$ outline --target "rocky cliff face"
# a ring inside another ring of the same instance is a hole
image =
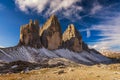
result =
[[[64,32],[62,37],[63,43],[63,47],[66,48],[67,48],[76,52],[78,52],[82,51],[82,38],[78,31],[76,29],[72,23],[71,25],[69,25],[65,32]]]
[[[41,43],[39,35],[39,23],[36,19],[34,22],[31,20],[30,20],[29,24],[23,25],[20,30],[20,38],[19,45],[32,46],[30,47],[40,48],[41,47]]]
[[[80,34],[76,29],[73,24],[69,25],[65,32],[64,32],[62,36],[62,34],[61,27],[59,22],[56,16],[54,15],[52,15],[42,27],[39,27],[39,23],[36,19],[34,22],[31,20],[30,20],[29,24],[24,25],[21,27],[20,36],[20,40],[19,45],[32,46],[30,47],[38,48],[45,47],[46,49],[53,50],[60,48],[66,48],[73,51],[78,52],[79,52],[83,50],[87,50],[89,49],[87,45],[83,41],[82,43],[82,38]]]
[[[40,33],[39,34],[41,37],[41,41],[44,47],[51,50],[58,49],[59,45],[60,47],[62,43],[62,36],[61,27],[59,22],[56,16],[54,15],[52,15],[43,26],[43,27],[40,28]]]

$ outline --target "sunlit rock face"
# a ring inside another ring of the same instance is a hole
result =
[[[70,24],[66,30],[63,34],[62,37],[63,43],[63,47],[66,48],[67,48],[73,51],[78,52],[82,51],[82,38],[80,34],[76,29],[73,24]]]
[[[34,22],[31,20],[30,21],[28,24],[22,26],[20,32],[20,37],[19,46],[23,45],[24,46],[29,46],[34,48],[38,48],[45,47],[47,49],[51,50],[55,50],[61,48],[66,48],[72,51],[79,52],[85,49],[83,49],[83,48],[87,49],[87,45],[85,44],[83,44],[81,34],[80,36],[79,30],[78,32],[73,24],[70,24],[64,33],[62,35],[61,27],[59,22],[56,16],[54,15],[52,15],[46,22],[42,27],[39,27],[39,23],[36,19]]]
[[[36,48],[40,48],[41,47],[41,43],[39,35],[39,23],[36,19],[34,22],[31,20],[30,20],[29,24],[23,25],[20,30],[20,40],[18,45],[20,45],[21,47],[21,45],[35,47]]]
[[[52,15],[47,21],[40,29],[39,36],[40,34],[41,40],[41,41],[44,47],[50,50],[58,49],[59,47],[60,45],[61,47],[62,41],[62,33],[60,24],[56,16],[54,15]]]

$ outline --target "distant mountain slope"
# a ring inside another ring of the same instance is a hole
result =
[[[100,53],[107,57],[112,58],[120,59],[120,52],[118,52],[107,50],[100,50]]]
[[[44,48],[38,49],[33,48],[29,47],[27,47],[21,46],[23,47],[18,47],[8,48],[0,49],[0,60],[4,61],[5,62],[9,62],[21,60],[23,61],[34,62],[43,62],[43,61],[55,58],[63,58],[68,59],[75,62],[83,64],[88,64],[86,65],[92,64],[105,63],[109,63],[111,60],[108,58],[100,54],[95,52],[94,50],[90,50],[89,52],[85,51],[79,52],[79,53],[71,51],[67,49],[63,49],[53,50],[52,51]]]

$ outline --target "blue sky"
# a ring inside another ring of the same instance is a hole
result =
[[[46,20],[47,20],[50,15],[55,14],[58,18],[60,21],[62,27],[62,31],[64,31],[67,27],[71,23],[75,25],[76,27],[80,32],[83,38],[83,42],[84,40],[90,47],[98,49],[108,49],[118,51],[120,51],[120,6],[120,0],[0,0],[0,46],[3,47],[7,47],[14,46],[19,42],[20,26],[29,22],[29,19],[38,19],[40,22],[40,26],[42,26]]]

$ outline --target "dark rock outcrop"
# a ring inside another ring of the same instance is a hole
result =
[[[86,51],[90,51],[88,46],[83,40],[82,45],[82,49]]]
[[[41,37],[41,41],[44,47],[50,50],[58,49],[59,47],[60,45],[61,47],[62,41],[62,33],[60,24],[56,16],[54,15],[52,15],[43,26],[43,27],[40,28],[40,33],[39,34]]]
[[[29,24],[23,25],[20,30],[20,40],[18,45],[20,46],[25,45],[23,46],[28,46],[32,47],[39,48],[41,47],[41,43],[39,35],[39,23],[36,19],[34,22],[31,20],[30,20]]]
[[[25,61],[22,61],[18,60],[20,61],[15,61],[8,63],[4,63],[4,65],[2,66],[0,66],[0,74],[3,73],[26,73],[31,70],[35,69],[46,68],[53,68],[53,67],[66,66],[64,65],[66,64],[62,63],[58,62],[60,63],[50,64],[48,62],[49,60],[45,62],[47,63],[33,63]]]
[[[64,32],[62,37],[63,43],[63,48],[67,48],[73,51],[78,52],[82,51],[82,38],[80,34],[76,29],[72,23],[71,25],[69,25],[65,32]]]

